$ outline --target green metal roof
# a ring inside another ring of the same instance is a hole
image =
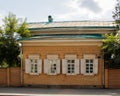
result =
[[[30,30],[35,30],[48,29],[54,28],[53,29],[57,28],[55,29],[60,28],[115,28],[115,25],[113,21],[63,21],[61,22],[49,22],[51,23],[47,22],[38,22],[28,23],[28,26]]]
[[[65,38],[70,39],[102,39],[105,37],[103,35],[99,34],[55,34],[49,35],[43,34],[45,35],[38,35],[28,38],[23,38],[18,40],[29,40],[42,39],[40,40],[45,39],[54,39],[52,38],[57,39],[67,39]]]

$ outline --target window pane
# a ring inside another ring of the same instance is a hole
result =
[[[86,73],[93,73],[93,59],[86,59]]]
[[[75,72],[75,60],[67,60],[67,73],[71,73],[70,74]]]
[[[31,73],[35,72],[34,71],[34,66],[35,65],[31,64]]]
[[[35,64],[35,73],[37,73],[37,64]]]
[[[71,63],[75,63],[75,60],[71,60]]]
[[[67,63],[71,63],[71,60],[67,60]]]
[[[90,60],[86,59],[86,63],[89,63],[89,61]]]
[[[37,63],[37,59],[35,59],[35,63]]]
[[[49,71],[50,69],[50,73],[56,73],[57,67],[56,63],[57,64],[56,60],[49,60],[50,67]]]
[[[93,64],[90,64],[91,67],[93,67]]]
[[[90,63],[93,63],[93,59],[90,59]]]

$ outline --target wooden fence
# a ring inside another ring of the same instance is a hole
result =
[[[21,71],[20,67],[16,67],[18,68],[0,68],[0,86],[21,86]],[[105,69],[105,88],[120,88],[120,69]]]
[[[105,88],[120,88],[120,69],[105,69]]]
[[[0,86],[21,86],[21,76],[20,67],[16,67],[18,68],[0,68]]]

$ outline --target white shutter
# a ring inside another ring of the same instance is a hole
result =
[[[80,68],[79,63],[79,59],[75,59],[75,74],[79,74],[79,66]]]
[[[38,64],[37,69],[38,73],[42,73],[42,60],[40,59],[38,59]]]
[[[48,59],[44,59],[44,73],[48,74]]]
[[[85,66],[86,68],[85,63],[85,59],[81,59],[81,74],[85,74]]]
[[[58,59],[57,62],[57,74],[60,74],[60,59]]]
[[[30,63],[30,59],[25,59],[25,71],[26,73],[30,73],[31,64]]]
[[[94,59],[94,74],[98,74],[98,59]]]
[[[62,73],[64,74],[68,73],[67,72],[66,73],[67,69],[66,59],[62,59]]]

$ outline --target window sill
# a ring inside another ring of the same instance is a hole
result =
[[[57,75],[57,73],[52,74],[54,73],[50,73],[46,75]]]
[[[89,76],[95,76],[95,74],[84,74],[82,75]]]
[[[68,73],[65,75],[77,75],[74,73],[70,74]]]
[[[29,73],[29,75],[39,75],[39,73]]]

